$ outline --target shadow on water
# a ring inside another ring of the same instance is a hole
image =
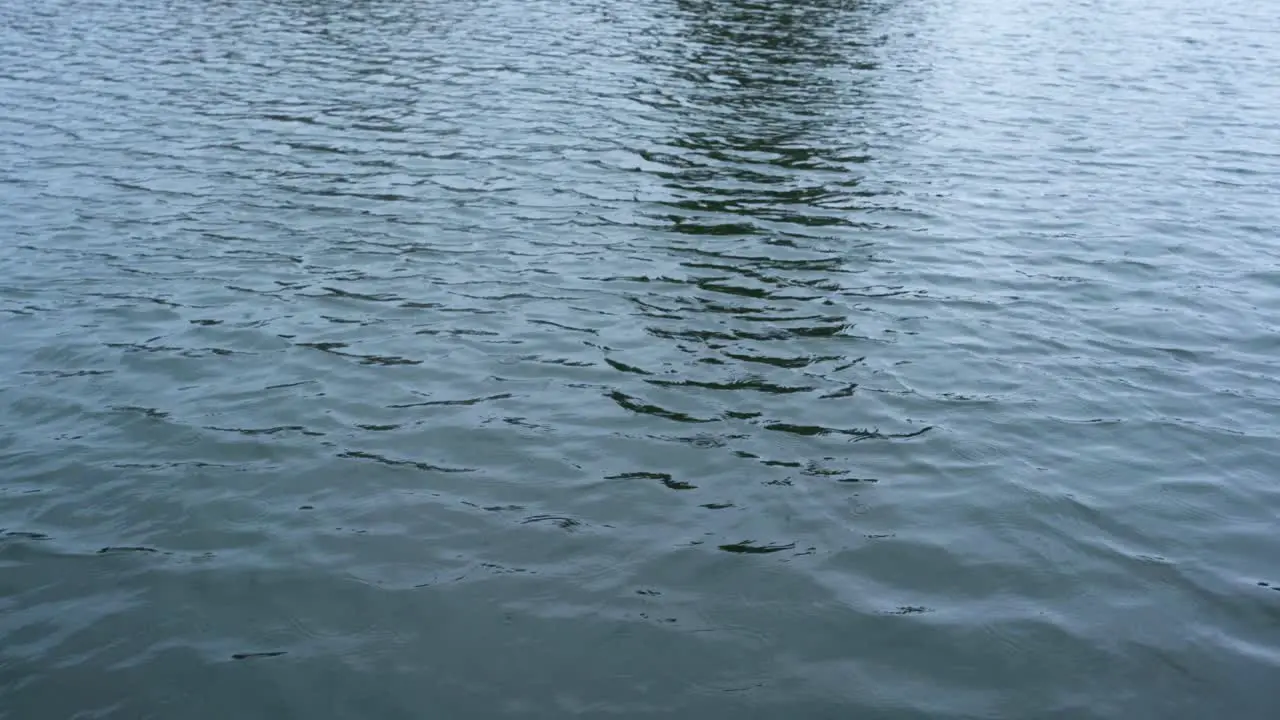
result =
[[[657,402],[615,392],[614,400],[627,409],[681,422],[727,421],[752,427],[748,433],[731,438],[739,456],[760,459],[769,469],[802,468],[806,474],[843,479],[862,477],[832,452],[830,442],[913,437],[927,430],[893,418],[874,418],[858,411],[858,390],[871,372],[868,359],[892,339],[894,319],[875,304],[907,292],[872,281],[878,263],[875,235],[889,228],[870,219],[885,202],[882,192],[864,183],[871,158],[861,85],[876,66],[870,57],[873,10],[842,3],[680,1],[667,20],[678,29],[659,63],[659,81],[643,95],[646,103],[667,113],[672,133],[636,151],[665,194],[644,208],[673,270],[658,276],[616,278],[660,283],[657,288],[629,296],[650,340],[660,343],[665,358],[687,357],[676,378],[645,377],[646,384],[684,393],[680,403],[715,397],[702,411],[676,412]],[[650,370],[613,358],[613,367],[637,375]],[[791,457],[771,458],[782,447]]]
[[[865,209],[868,193],[860,188],[861,165],[870,160],[864,139],[867,133],[857,116],[860,91],[853,69],[870,65],[857,59],[867,53],[857,39],[862,10],[846,8],[845,4],[690,2],[679,2],[687,43],[678,51],[673,76],[685,90],[686,112],[680,134],[671,140],[686,160],[664,176],[682,197],[671,206],[685,212],[670,217],[678,233],[728,235],[772,234],[771,243],[794,242],[798,236],[823,237],[819,227],[837,232],[866,228],[850,216],[850,210]],[[699,213],[723,213],[738,216],[719,223],[698,223]]]

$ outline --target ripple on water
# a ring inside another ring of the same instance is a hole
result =
[[[748,716],[876,716],[1262,716],[1278,667],[1274,405],[1277,152],[1275,49],[1261,4],[1229,0],[1209,14],[1166,0],[1118,4],[663,0],[628,3],[231,0],[180,7],[160,0],[59,0],[0,8],[0,95],[0,409],[0,692],[14,717],[282,715],[396,717],[428,707],[443,715]]]

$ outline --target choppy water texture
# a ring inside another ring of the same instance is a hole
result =
[[[635,0],[207,0],[4,0],[0,15],[0,718],[1085,718],[1272,718],[1280,695],[1280,443],[1276,438],[1280,300],[1280,16],[1271,2],[976,0]]]

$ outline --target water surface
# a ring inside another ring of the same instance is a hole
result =
[[[0,9],[0,688],[0,718],[929,718],[1263,718],[1275,711],[1280,670],[1280,442],[1276,437],[1280,299],[1280,40],[1273,6],[1256,2],[980,0],[519,0],[55,0]]]

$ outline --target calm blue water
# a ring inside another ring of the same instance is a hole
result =
[[[1270,2],[978,0],[362,0],[0,0],[0,609],[0,719],[123,718],[1271,718],[1280,704],[1280,333],[1280,9]]]

